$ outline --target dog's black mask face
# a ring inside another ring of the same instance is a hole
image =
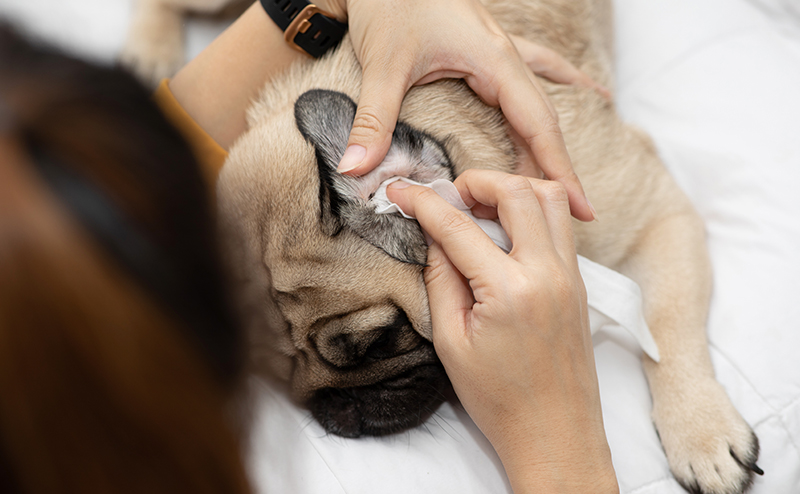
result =
[[[304,373],[306,403],[315,418],[328,432],[347,437],[391,434],[417,426],[426,420],[442,402],[449,382],[429,340],[430,323],[420,269],[426,264],[427,248],[419,224],[396,214],[377,215],[369,199],[380,183],[392,176],[401,175],[422,182],[453,178],[452,166],[443,147],[431,136],[398,122],[387,158],[375,171],[358,178],[341,175],[336,169],[346,147],[356,110],[356,104],[343,93],[312,89],[297,99],[294,112],[297,126],[304,138],[314,146],[320,182],[319,197],[321,230],[335,241],[363,243],[343,250],[361,257],[336,261],[353,266],[351,272],[338,267],[336,281],[326,284],[335,290],[304,290],[301,295],[277,293],[276,297],[292,327],[293,338],[311,341],[294,373]],[[337,276],[345,277],[355,286],[344,303],[342,294],[333,293],[343,284]],[[399,301],[410,290],[422,292],[413,295],[425,305]],[[360,251],[378,248],[367,263]],[[306,316],[318,310],[331,307],[329,315]],[[386,304],[395,307],[377,316],[377,308]],[[383,280],[370,273],[394,272]],[[320,268],[316,268],[314,276],[322,276]],[[406,266],[398,269],[398,261]],[[293,321],[291,314],[299,314]]]

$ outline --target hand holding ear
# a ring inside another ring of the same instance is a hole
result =
[[[572,213],[576,218],[588,221],[595,216],[571,164],[553,107],[537,83],[533,71],[554,81],[594,87],[607,92],[553,51],[518,38],[510,38],[477,0],[333,0],[337,11],[347,11],[350,35],[363,71],[362,88],[358,108],[346,151],[339,168],[339,172],[358,175],[369,172],[383,160],[390,146],[392,134],[403,98],[410,87],[443,78],[463,78],[487,104],[500,107],[513,128],[529,149],[536,162],[549,179],[561,182],[567,190]]]

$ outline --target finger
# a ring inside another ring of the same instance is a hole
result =
[[[526,72],[530,81],[542,100],[546,104],[551,115],[557,124],[559,119],[557,111],[555,107],[552,103],[546,92],[542,87],[538,81],[534,73],[527,67],[525,67]]]
[[[514,35],[509,35],[525,64],[537,75],[557,83],[574,85],[594,89],[608,100],[612,98],[609,90],[595,81],[584,72],[577,68],[565,58],[556,52],[548,48]]]
[[[530,214],[536,216],[536,210],[540,210],[552,244],[562,259],[569,260],[573,265],[577,262],[575,250],[574,238],[567,194],[563,185],[557,182],[526,177],[508,176],[512,180],[524,179],[528,181],[536,197],[537,207],[528,212],[524,203],[518,211],[507,210],[506,214],[514,218],[518,215],[523,218]],[[466,204],[470,205],[477,201],[472,210],[476,217],[496,218],[501,216],[495,207],[498,197],[492,189],[492,182],[498,182],[505,175],[501,172],[482,170],[468,170],[458,177],[454,183]],[[502,223],[508,233],[506,223]],[[519,243],[514,241],[515,247]]]
[[[487,104],[500,106],[507,120],[524,141],[532,153],[533,157],[547,177],[563,183],[568,190],[572,215],[583,221],[590,221],[594,219],[594,215],[578,178],[573,169],[560,128],[530,80],[513,47],[512,52],[507,54],[509,62],[503,69],[490,74],[478,71],[464,79],[470,86]]]
[[[514,144],[517,156],[517,162],[515,166],[515,173],[534,178],[542,179],[546,176],[536,162],[529,147],[522,137],[512,127],[508,127],[508,133],[511,139]]]
[[[577,270],[577,255],[575,250],[574,237],[567,193],[563,185],[557,182],[530,179],[541,208],[542,213],[547,224],[554,248],[561,258],[568,262],[573,268]]]
[[[392,133],[396,124],[403,98],[409,88],[408,79],[400,68],[389,70],[383,63],[373,62],[364,66],[361,91],[357,109],[346,150],[338,166],[338,172],[357,176],[368,173],[383,161],[391,145]]]
[[[462,339],[466,328],[466,318],[474,303],[473,295],[468,282],[449,260],[440,245],[433,243],[428,250],[428,265],[424,271],[424,280],[426,285],[431,313],[433,332],[433,340],[436,350],[446,367],[450,346]]]
[[[494,207],[488,206],[478,203],[471,208],[472,214],[477,218],[494,220],[498,219],[497,209]]]
[[[497,272],[499,266],[507,257],[480,228],[477,224],[461,211],[455,208],[428,187],[416,186],[401,182],[393,182],[387,189],[387,197],[395,203],[408,215],[416,218],[424,231],[428,233],[435,243],[439,244],[455,267],[470,281],[482,274],[489,274]]]
[[[519,134],[531,150],[535,161],[549,179],[561,182],[567,189],[572,216],[584,221],[592,221],[595,217],[579,179],[574,171],[559,127],[540,98],[528,98],[522,97],[532,84],[527,78],[524,82],[517,78],[500,88],[498,98],[501,108],[510,124]]]
[[[540,182],[522,176],[487,170],[468,170],[457,178],[454,183],[467,206],[478,203],[497,208],[498,218],[513,244],[510,256],[522,260],[541,255],[544,251],[553,252],[554,248],[548,224],[539,203],[539,198],[534,189],[534,185],[541,187]]]

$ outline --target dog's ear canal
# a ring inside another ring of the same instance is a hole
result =
[[[295,103],[295,118],[297,126],[303,137],[315,147],[320,180],[320,205],[329,204],[329,208],[322,207],[321,216],[322,223],[329,235],[335,235],[344,226],[340,218],[340,210],[344,200],[336,190],[335,183],[338,165],[345,151],[357,108],[355,102],[343,93],[327,90],[315,89],[303,93]]]

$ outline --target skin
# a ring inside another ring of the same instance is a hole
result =
[[[400,2],[385,0],[322,0],[315,3],[341,20],[349,22],[349,31],[363,70],[362,91],[347,150],[339,167],[340,172],[356,175],[367,173],[382,161],[388,149],[403,97],[410,87],[445,77],[462,77],[486,103],[501,108],[515,131],[515,138],[529,149],[529,159],[536,165],[523,168],[534,176],[544,175],[563,184],[567,190],[572,214],[580,220],[591,221],[595,214],[572,167],[553,108],[538,86],[534,72],[555,81],[593,87],[608,97],[608,92],[554,52],[521,39],[508,37],[477,0],[411,0]],[[246,130],[245,113],[251,101],[266,80],[284,70],[293,62],[307,56],[285,43],[282,32],[265,13],[258,3],[254,3],[237,21],[176,75],[169,85],[173,94],[192,118],[226,149]]]
[[[579,273],[571,226],[567,193],[563,184],[485,170],[469,170],[454,181],[465,202],[480,216],[499,219],[512,241],[514,249],[506,255],[467,217],[429,189],[397,182],[388,187],[389,198],[417,220],[432,239],[425,276],[432,316],[434,346],[462,404],[498,452],[515,492],[603,493],[619,492],[603,425],[584,285]]]

